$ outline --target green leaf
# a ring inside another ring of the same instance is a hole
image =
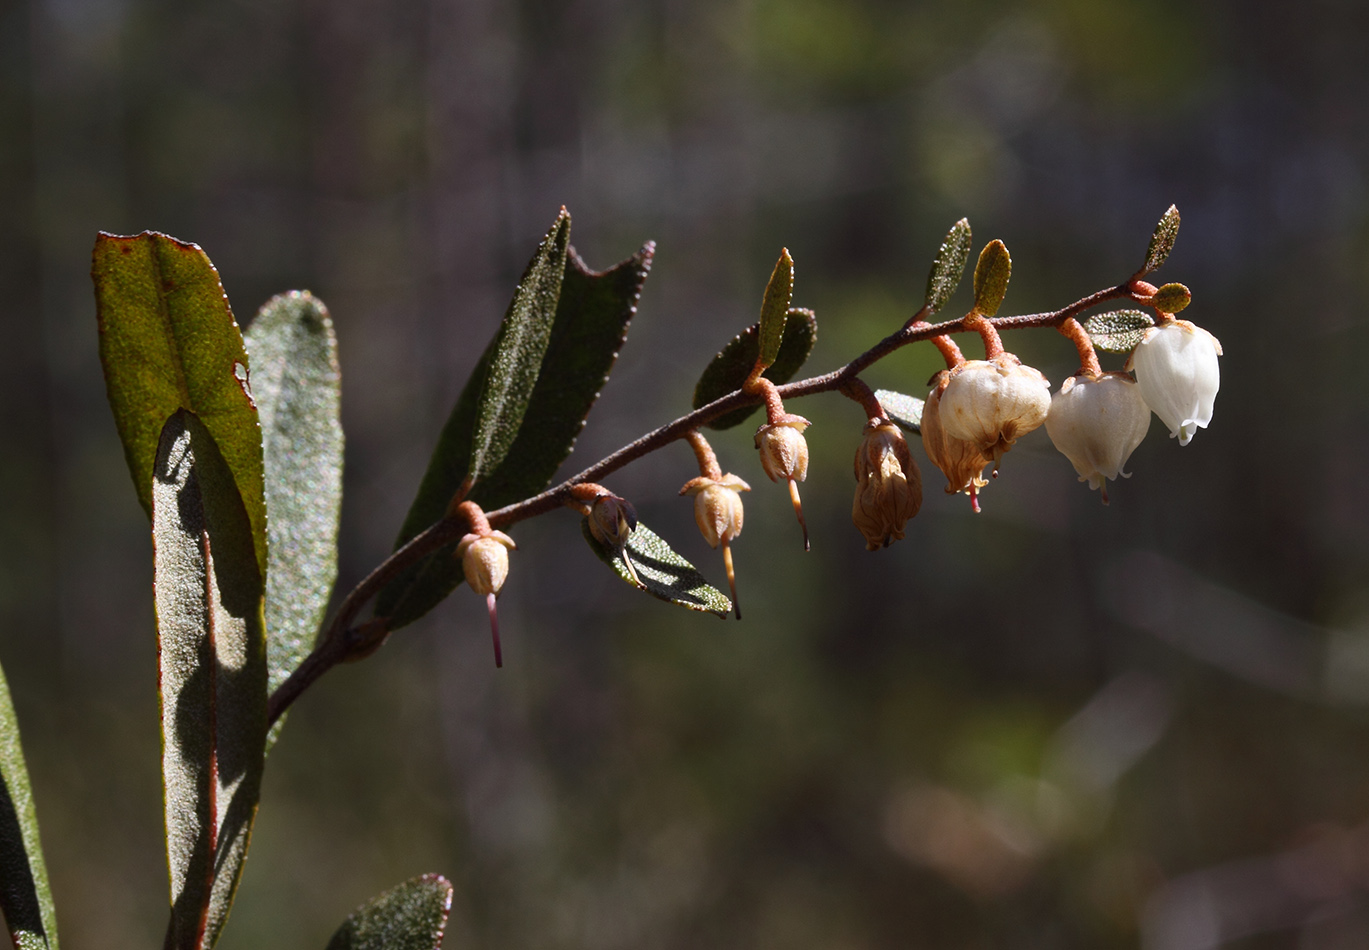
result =
[[[1005,296],[1011,273],[1011,261],[1009,253],[1002,241],[994,240],[984,247],[978,260],[973,279],[975,297],[974,306],[979,313],[990,318],[996,314]]]
[[[249,517],[259,570],[266,571],[267,551],[262,446],[257,414],[248,385],[248,356],[216,270],[199,247],[152,231],[128,238],[100,233],[94,248],[92,276],[95,284],[100,354],[110,402],[140,503],[151,514],[152,472],[163,424],[179,408],[194,412],[213,436],[232,473]]]
[[[1128,353],[1140,343],[1145,330],[1154,325],[1154,321],[1147,313],[1137,310],[1120,310],[1090,316],[1083,325],[1096,349],[1113,353]]]
[[[921,417],[924,405],[924,400],[894,391],[880,389],[875,392],[875,396],[893,422],[910,433],[919,434]]]
[[[1180,216],[1176,206],[1172,204],[1159,221],[1148,246],[1144,266],[1137,276],[1144,276],[1158,269],[1165,261],[1171,252],[1175,244],[1180,225]]]
[[[928,277],[925,305],[929,315],[942,309],[957,289],[962,277],[972,245],[971,229],[967,218],[962,218],[952,226],[941,244]]]
[[[774,364],[778,357],[787,324],[787,317],[792,299],[794,279],[794,268],[792,259],[787,249],[782,249],[781,255],[768,282],[763,299],[759,322],[759,365],[763,370]]]
[[[326,950],[438,950],[441,945],[452,899],[453,887],[443,876],[428,874],[407,881],[369,901],[353,912],[331,938]]]
[[[295,291],[274,297],[263,306],[244,335],[251,362],[251,384],[261,422],[268,521],[268,566],[265,607],[267,639],[268,692],[278,687],[309,654],[325,614],[337,572],[337,549],[342,487],[343,439],[340,417],[340,382],[336,338],[326,306],[308,292]]]
[[[265,750],[267,683],[263,626],[263,586],[254,555],[250,522],[230,470],[207,427],[189,411],[177,410],[164,426],[155,462],[152,502],[155,598],[159,650],[165,820],[172,903],[166,948],[201,950],[213,946],[228,914],[244,860],[258,802]]]
[[[34,802],[21,744],[17,720],[4,673],[0,669],[0,905],[14,945],[19,950],[58,950],[55,910],[43,857]]]
[[[755,364],[759,348],[758,338],[759,324],[754,324],[733,339],[716,355],[705,369],[696,385],[692,408],[697,409],[740,388]],[[790,380],[806,362],[816,341],[817,327],[815,314],[811,310],[795,308],[788,311],[782,341],[776,359],[762,375],[778,385]],[[760,408],[759,404],[741,408],[720,416],[708,424],[711,429],[720,430],[734,427],[742,423]]]
[[[732,603],[728,595],[710,585],[694,566],[679,555],[662,539],[639,522],[629,538],[625,551],[637,576],[637,581],[622,558],[601,544],[591,533],[587,519],[582,519],[582,533],[596,555],[613,569],[627,583],[660,599],[697,611],[711,613],[725,619],[732,611]]]
[[[1187,287],[1180,283],[1168,283],[1158,288],[1151,302],[1152,306],[1165,313],[1176,314],[1187,308],[1191,301],[1191,293]]]
[[[566,263],[571,225],[569,213],[563,208],[537,250],[519,282],[496,339],[481,391],[472,445],[469,477],[478,480],[500,464],[516,439],[541,369],[557,310]]]
[[[489,511],[544,491],[572,448],[620,352],[653,258],[655,247],[649,242],[636,255],[603,272],[591,271],[571,248],[568,252],[564,280],[542,370],[528,404],[522,429],[502,463],[473,486],[469,498]],[[481,383],[499,337],[486,350],[451,413],[396,544],[397,548],[444,516],[447,506],[469,471],[471,441]],[[427,613],[463,580],[451,547],[436,553],[386,587],[377,599],[376,614],[390,618],[390,629],[398,629]]]

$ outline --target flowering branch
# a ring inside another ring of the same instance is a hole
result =
[[[858,374],[906,345],[951,334],[975,331],[987,336],[1006,330],[1054,327],[1105,302],[1122,298],[1149,305],[1156,289],[1137,278],[1100,290],[1055,311],[1004,317],[986,317],[973,310],[963,318],[932,324],[925,322],[923,308],[908,323],[835,371],[782,385],[753,387],[733,392],[649,432],[552,488],[519,502],[485,513],[490,528],[499,529],[562,507],[581,483],[598,481],[638,459],[682,438],[728,412],[762,402],[772,405],[780,400],[837,391],[857,393]],[[272,724],[315,681],[336,664],[368,656],[389,634],[383,616],[354,626],[362,608],[388,584],[418,562],[467,534],[468,520],[454,513],[430,526],[387,557],[350,591],[318,640],[316,648],[270,697],[267,717]],[[959,352],[938,342],[944,355]]]

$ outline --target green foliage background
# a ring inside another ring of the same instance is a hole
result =
[[[863,419],[838,397],[799,401],[815,458],[804,491],[814,551],[804,556],[785,494],[760,475],[746,425],[715,437],[723,467],[751,481],[745,533],[735,546],[745,623],[723,623],[635,596],[586,550],[570,511],[521,526],[503,614],[506,668],[493,670],[483,612],[464,590],[364,662],[333,671],[293,711],[269,762],[253,848],[221,947],[319,947],[359,902],[425,871],[455,883],[448,947],[1189,948],[1203,920],[1233,947],[1345,948],[1369,944],[1363,865],[1369,838],[1369,618],[1364,381],[1369,69],[1361,53],[1369,14],[1350,2],[1051,0],[900,3],[889,0],[340,0],[327,4],[136,0],[14,0],[0,7],[0,494],[0,651],[22,727],[65,948],[150,946],[165,926],[150,542],[103,395],[88,268],[94,232],[166,231],[207,249],[242,320],[277,291],[308,287],[329,305],[339,336],[347,449],[340,583],[348,587],[389,551],[446,414],[503,313],[518,274],[562,203],[575,215],[574,243],[591,267],[605,268],[654,238],[659,248],[627,346],[570,464],[588,461],[688,408],[698,371],[751,321],[780,246],[796,258],[795,306],[814,308],[822,325],[811,369],[828,369],[900,325],[921,302],[928,265],[950,223],[968,214],[978,243],[1002,237],[1016,264],[1003,313],[1040,311],[1116,281],[1136,268],[1159,212],[1177,202],[1185,225],[1161,278],[1195,290],[1187,316],[1221,337],[1226,353],[1214,425],[1182,450],[1156,425],[1104,510],[1040,433],[1012,450],[978,517],[924,465],[927,500],[906,541],[871,556],[850,524],[851,461]],[[608,483],[717,584],[723,573],[675,492],[695,471],[683,445],[638,463]],[[924,345],[879,364],[869,383],[920,395],[939,358]],[[1065,340],[1035,332],[1005,342],[1057,384],[1076,363]]]

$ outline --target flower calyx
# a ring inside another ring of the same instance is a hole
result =
[[[735,572],[730,543],[741,534],[745,512],[739,492],[750,491],[750,486],[740,478],[730,473],[716,476],[703,475],[692,479],[681,488],[680,495],[694,496],[694,510],[696,523],[705,541],[713,548],[722,547],[725,566],[736,617],[742,618],[736,591]]]
[[[1137,383],[1126,373],[1079,374],[1068,378],[1054,395],[1045,425],[1048,434],[1056,448],[1070,460],[1081,480],[1088,482],[1090,488],[1100,490],[1103,504],[1108,504],[1107,480],[1130,476],[1123,468],[1132,453],[1142,442],[1149,428],[1150,412]]]
[[[490,619],[496,666],[502,668],[502,652],[497,615],[496,600],[507,578],[509,570],[508,550],[516,549],[516,543],[502,531],[493,530],[481,509],[472,502],[466,500],[456,507],[455,514],[467,519],[471,530],[458,541],[455,556],[460,560],[466,582],[476,594],[485,597]]]
[[[809,458],[809,451],[803,433],[811,424],[806,418],[789,413],[774,416],[757,429],[754,439],[763,470],[772,481],[787,481],[795,513],[803,532],[804,550],[809,550],[809,540],[797,483],[806,480]]]
[[[1218,358],[1223,352],[1216,336],[1186,320],[1175,319],[1147,330],[1128,360],[1127,368],[1133,370],[1146,403],[1169,429],[1172,437],[1178,437],[1180,445],[1188,445],[1198,428],[1206,428],[1211,421],[1215,397],[1221,384]]]
[[[875,551],[905,537],[904,526],[920,509],[922,497],[920,472],[899,429],[886,418],[875,417],[867,421],[862,442],[855,455],[854,470],[857,486],[852,509],[852,521],[865,539],[867,551]]]

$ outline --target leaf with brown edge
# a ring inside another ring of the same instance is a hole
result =
[[[438,874],[427,874],[407,881],[377,896],[354,911],[334,934],[326,950],[440,950],[453,895],[453,887],[447,879]]]
[[[967,218],[962,218],[953,225],[943,240],[929,273],[925,298],[925,307],[929,315],[942,309],[957,289],[962,277],[972,245],[971,229]]]
[[[996,239],[984,247],[978,260],[973,279],[975,296],[974,307],[977,312],[988,318],[996,314],[1005,296],[1011,273],[1011,260],[1008,250],[1002,241]]]
[[[1137,275],[1139,277],[1147,275],[1163,265],[1175,245],[1180,225],[1180,215],[1175,205],[1171,205],[1157,224],[1147,249],[1144,265]]]
[[[740,388],[755,364],[759,349],[758,337],[759,325],[754,324],[730,341],[710,362],[700,377],[693,396],[693,408],[697,409]],[[814,311],[793,307],[788,312],[781,345],[776,359],[762,375],[778,385],[789,381],[802,367],[811,353],[816,341],[817,325]],[[720,416],[707,424],[710,429],[721,430],[740,425],[760,408],[758,404],[743,407]]]
[[[778,357],[787,323],[787,317],[792,299],[794,280],[794,268],[792,259],[787,249],[782,250],[765,290],[758,324],[759,330],[759,365],[762,370],[774,364]]]
[[[155,603],[158,639],[165,824],[170,882],[171,913],[165,946],[177,950],[203,950],[213,945],[227,916],[240,875],[258,802],[265,751],[267,703],[262,581],[253,552],[251,524],[229,468],[207,427],[192,413],[182,409],[174,412],[163,428],[155,464],[152,492]]]
[[[43,856],[35,807],[21,743],[17,720],[4,673],[0,669],[0,907],[16,950],[58,950],[55,909]]]
[[[600,273],[589,269],[573,248],[569,249],[557,311],[541,372],[530,397],[521,430],[502,463],[474,485],[468,498],[490,511],[545,490],[569,454],[615,363],[625,339],[654,256],[655,245],[649,242],[631,257]],[[447,506],[469,471],[472,434],[480,388],[496,342],[491,341],[450,414],[395,546],[399,547],[444,516]],[[398,629],[427,613],[463,581],[450,545],[392,581],[377,598],[376,615],[390,618],[390,629]]]
[[[692,610],[710,613],[725,619],[732,611],[733,605],[727,594],[709,584],[693,565],[675,552],[668,543],[639,522],[630,535],[624,553],[632,562],[632,571],[623,563],[623,557],[614,553],[597,540],[590,531],[588,519],[582,519],[582,533],[597,557],[613,569],[628,584],[657,598]]]
[[[153,231],[134,236],[98,235],[94,249],[92,275],[95,287],[100,353],[108,397],[140,503],[151,514],[153,467],[164,422],[179,408],[194,412],[213,436],[232,474],[249,518],[259,570],[266,572],[267,555],[264,467],[258,418],[248,385],[248,355],[216,270],[200,247]]]

